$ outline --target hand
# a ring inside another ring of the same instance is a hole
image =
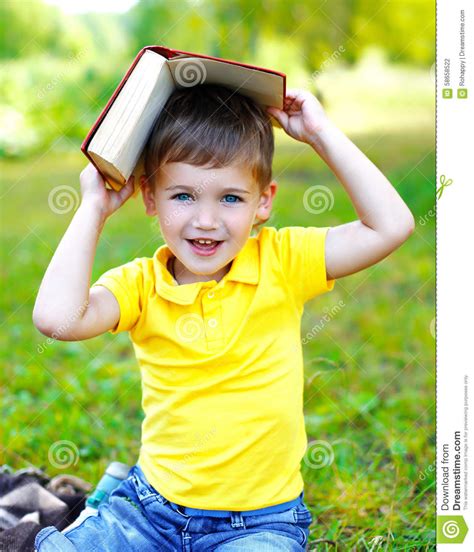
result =
[[[94,205],[101,213],[105,220],[109,217],[125,203],[130,197],[134,190],[134,175],[131,176],[124,187],[119,191],[109,190],[105,187],[105,183],[101,175],[90,162],[83,170],[80,175],[80,179],[82,202]]]
[[[287,89],[283,110],[273,107],[267,107],[267,112],[277,120],[288,135],[300,141],[310,144],[329,122],[323,108],[317,98],[308,91],[297,89]]]

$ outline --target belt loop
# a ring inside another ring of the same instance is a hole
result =
[[[138,464],[135,467],[133,474],[133,478],[135,485],[135,489],[139,497],[143,500],[153,496],[162,504],[165,504],[169,501],[164,497],[154,488],[150,485],[143,472]]]
[[[231,512],[231,527],[234,528],[241,528],[246,529],[244,519],[240,511],[236,511],[238,512]]]
[[[168,501],[166,500],[168,499],[163,499],[167,502],[164,503],[168,502],[172,509],[184,517],[190,519],[190,516],[183,511],[181,506],[175,503]]]

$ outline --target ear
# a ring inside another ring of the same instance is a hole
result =
[[[261,194],[258,207],[256,211],[255,215],[259,220],[264,221],[268,220],[270,218],[272,205],[278,186],[277,182],[274,180],[272,180],[265,190]]]
[[[149,216],[153,216],[157,215],[157,212],[155,202],[154,190],[153,185],[143,173],[140,177],[140,186],[145,207],[146,214]]]

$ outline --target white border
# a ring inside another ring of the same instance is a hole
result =
[[[474,426],[473,408],[474,388],[474,297],[468,281],[474,273],[474,233],[473,229],[474,213],[474,115],[473,111],[474,33],[474,2],[470,0],[438,0],[437,5],[436,82],[437,142],[436,186],[439,191],[443,178],[445,185],[436,207],[437,276],[436,280],[437,402],[436,508],[438,515],[462,515],[469,528],[463,544],[456,544],[456,549],[474,550],[474,463],[471,430]],[[454,433],[458,429],[461,435],[460,460],[460,511],[453,510],[454,486]],[[461,10],[464,10],[465,87],[469,90],[467,99],[457,99],[461,60]],[[443,447],[446,443],[449,447],[448,510],[443,510]],[[442,91],[445,86],[445,59],[450,59],[450,87],[453,91],[452,99],[444,99]],[[438,549],[442,550],[455,544],[438,544]],[[468,408],[464,404],[465,390],[468,395]],[[438,542],[441,535],[439,529],[437,535]],[[465,375],[468,382],[465,389]],[[451,178],[452,184],[446,186]]]

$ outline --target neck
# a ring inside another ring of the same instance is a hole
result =
[[[175,257],[171,257],[168,261],[168,270],[171,274],[174,280],[176,280],[174,265]]]
[[[232,261],[218,273],[214,275],[205,277],[201,275],[196,275],[188,272],[184,266],[180,271],[179,266],[180,264],[176,257],[173,257],[168,260],[168,269],[170,273],[178,284],[179,285],[198,282],[203,281],[208,281],[213,280],[220,281],[229,271],[231,267]],[[181,282],[177,277],[176,273],[181,274]]]

